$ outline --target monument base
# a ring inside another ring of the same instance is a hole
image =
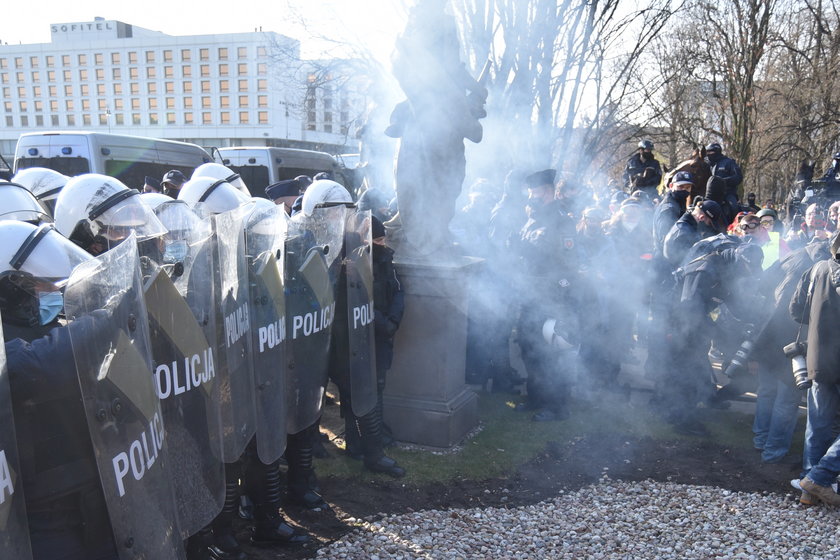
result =
[[[467,257],[449,257],[437,263],[426,260],[396,259],[395,263],[405,295],[405,314],[395,339],[394,359],[388,378],[384,399],[384,418],[397,440],[438,447],[449,447],[459,442],[478,422],[477,395],[465,385],[465,369],[468,301],[470,277],[482,259]]]

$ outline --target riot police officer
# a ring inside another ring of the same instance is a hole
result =
[[[639,141],[637,153],[630,157],[625,167],[623,177],[625,188],[630,192],[641,189],[653,198],[656,194],[656,190],[662,178],[662,172],[660,164],[653,155],[654,143],[648,139]]]

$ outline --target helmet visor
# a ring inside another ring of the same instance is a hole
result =
[[[55,231],[52,225],[43,225],[31,233],[23,242],[9,262],[11,268],[27,273],[40,280],[51,282],[57,286],[64,283],[75,267],[92,257],[76,245]]]
[[[167,230],[149,207],[143,203],[135,196],[131,196],[118,202],[91,220],[91,228],[95,235],[102,236],[112,242],[120,242],[129,236],[132,232],[136,234],[138,242],[164,235]],[[95,216],[95,211],[90,213]]]

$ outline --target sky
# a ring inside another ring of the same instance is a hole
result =
[[[131,0],[124,2],[109,0],[42,0],[35,3],[4,1],[3,16],[0,20],[0,41],[11,44],[50,42],[49,24],[53,23],[88,22],[98,16],[108,20],[116,20],[172,35],[187,35],[244,32],[250,32],[261,27],[263,31],[272,31],[300,40],[304,57],[318,57],[325,53],[340,56],[343,44],[360,45],[383,63],[387,63],[397,35],[405,25],[406,9],[404,0],[201,0]]]

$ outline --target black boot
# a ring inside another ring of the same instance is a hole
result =
[[[253,534],[251,538],[251,544],[261,547],[288,544],[302,544],[310,540],[308,535],[299,532],[289,525],[279,512],[281,496],[281,480],[278,462],[265,466],[256,459],[247,473],[250,480],[249,486],[253,488],[254,498],[254,513],[255,525]]]
[[[396,478],[404,476],[407,472],[395,462],[396,461],[384,454],[382,442],[381,427],[382,423],[376,406],[372,411],[358,419],[358,424],[361,437],[362,448],[364,455],[364,466],[369,470],[390,475]]]
[[[288,497],[291,502],[307,509],[329,509],[329,505],[324,500],[312,487],[314,476],[312,446],[313,426],[295,434],[289,435],[286,453],[286,457],[288,464]]]
[[[315,425],[316,427],[312,435],[312,446],[313,456],[320,459],[329,459],[331,456],[324,445],[325,435],[320,432],[320,417]]]
[[[239,473],[236,464],[225,464],[226,479],[225,500],[222,510],[212,523],[212,543],[208,548],[209,557],[215,560],[244,560],[248,557],[241,548],[234,535],[232,524],[238,510],[239,493],[238,478]]]

